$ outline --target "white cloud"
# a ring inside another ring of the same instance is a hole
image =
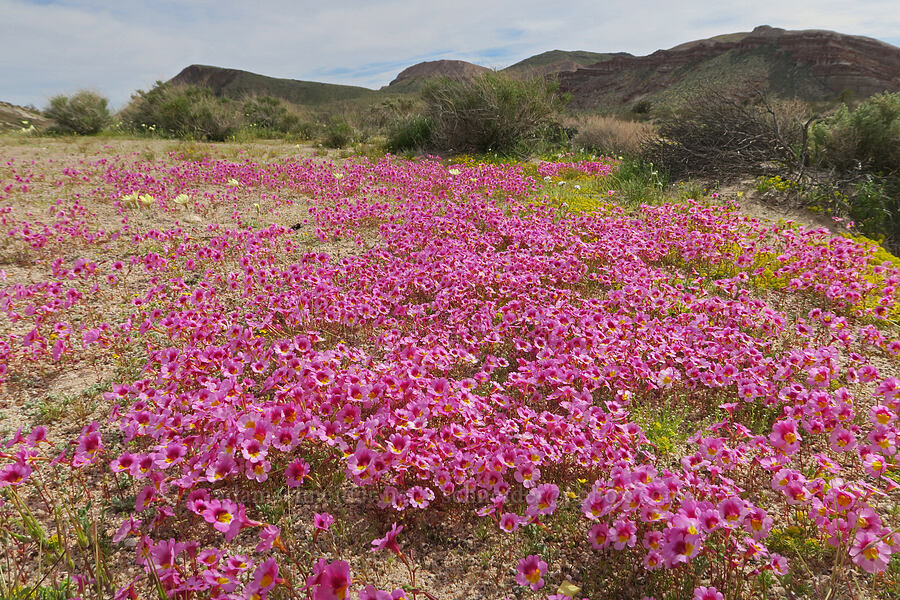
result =
[[[823,28],[899,42],[900,18],[894,0],[874,0],[850,3],[836,0],[759,0],[751,5],[739,0],[721,0],[714,4],[692,0],[675,3],[657,0],[629,4],[580,0],[573,2],[459,0],[453,3],[402,0],[314,2],[285,0],[156,2],[85,0],[0,0],[0,100],[43,105],[50,95],[88,87],[106,94],[120,107],[137,88],[149,88],[156,79],[169,79],[187,64],[198,63],[239,68],[273,76],[380,87],[408,65],[430,58],[456,58],[501,67],[543,51],[557,48],[644,54],[694,39],[751,28],[762,23],[788,28]]]

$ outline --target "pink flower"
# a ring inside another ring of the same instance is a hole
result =
[[[398,557],[402,557],[402,554],[396,541],[396,537],[404,530],[402,525],[398,526],[395,522],[386,535],[382,538],[376,539],[371,542],[371,550],[372,552],[386,548],[395,553]]]
[[[298,459],[289,464],[285,472],[286,483],[289,488],[297,487],[302,484],[303,479],[309,474],[310,470],[308,463],[302,459]]]
[[[532,516],[552,514],[556,509],[556,500],[559,495],[559,488],[554,484],[547,483],[541,484],[530,490],[526,498],[528,505],[527,514]]]
[[[307,587],[313,587],[312,600],[345,600],[348,596],[349,589],[351,582],[349,564],[344,561],[336,561],[329,563],[322,559],[314,566],[313,575],[307,579]]]
[[[75,453],[72,463],[73,468],[78,468],[85,465],[93,463],[97,456],[102,451],[104,447],[99,429],[99,425],[96,421],[82,429],[82,433],[77,442]]]
[[[518,562],[516,581],[519,585],[530,587],[534,591],[541,589],[545,584],[543,576],[547,569],[547,564],[536,555],[529,555]]]
[[[711,586],[707,587],[702,586],[695,588],[692,600],[724,600],[724,596],[714,587]]]
[[[600,550],[608,547],[611,541],[609,526],[605,523],[596,523],[591,529],[589,533],[589,537],[591,544],[594,549]]]
[[[0,488],[8,486],[17,486],[26,481],[32,472],[32,468],[28,465],[24,463],[20,463],[16,462],[5,466],[0,471]]]
[[[770,434],[769,439],[773,446],[782,450],[789,455],[797,451],[801,438],[797,429],[797,422],[792,419],[777,421],[773,426],[772,433]]]
[[[314,515],[313,524],[315,529],[323,531],[328,531],[330,525],[334,522],[334,518],[330,513],[325,512],[323,513],[315,513]]]
[[[507,532],[513,532],[517,530],[522,520],[519,516],[513,513],[507,513],[502,514],[499,520],[499,525],[501,529]]]
[[[866,572],[873,573],[883,572],[886,569],[892,553],[891,547],[881,539],[881,536],[869,531],[857,531],[853,544],[850,551],[852,561],[863,568]]]
[[[279,570],[276,561],[272,558],[268,558],[258,566],[254,573],[250,587],[253,592],[264,592],[281,581],[278,576]]]

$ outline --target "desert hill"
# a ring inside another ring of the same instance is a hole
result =
[[[381,89],[385,91],[404,92],[417,91],[429,79],[441,77],[457,80],[471,79],[490,69],[466,61],[454,60],[438,60],[418,63],[403,70],[386,86]]]
[[[871,38],[820,30],[788,30],[761,25],[750,32],[731,33],[688,42],[644,56],[636,56],[626,53],[605,53],[554,50],[531,56],[503,70],[518,75],[538,75],[557,78],[563,91],[571,95],[571,107],[585,109],[613,109],[630,107],[644,99],[656,106],[672,106],[684,102],[699,90],[714,88],[726,90],[768,90],[775,95],[817,101],[833,99],[843,94],[864,97],[883,91],[900,91],[900,48]],[[377,91],[362,87],[274,78],[241,70],[199,65],[189,66],[172,79],[172,83],[205,86],[222,96],[272,95],[300,105],[322,105],[341,101],[378,102],[388,95],[413,94],[431,77],[446,77],[459,80],[477,76],[488,68],[463,61],[439,60],[419,63],[405,69],[391,82]]]
[[[643,99],[670,105],[689,97],[692,91],[712,86],[722,89],[763,89],[784,97],[796,97],[814,101],[834,98],[843,93],[864,97],[883,91],[900,91],[900,48],[871,38],[818,30],[790,31],[761,25],[751,32],[731,34],[686,43],[642,57],[621,55],[558,75],[562,89],[572,95],[572,106],[580,108],[590,108],[625,105]]]
[[[373,90],[361,87],[270,77],[242,70],[203,65],[190,65],[169,81],[177,85],[191,85],[210,88],[216,95],[234,98],[257,95],[262,96],[274,96],[296,104],[305,105],[321,105],[343,100],[351,100],[373,96],[378,93]]]
[[[50,121],[35,109],[16,105],[0,101],[0,131],[9,130],[19,130],[33,125],[38,128],[42,128],[48,126]]]

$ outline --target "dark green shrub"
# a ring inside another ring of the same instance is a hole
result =
[[[843,104],[834,114],[814,125],[812,133],[814,165],[822,172],[828,174],[828,184],[839,193],[835,196],[842,199],[833,210],[854,221],[858,230],[868,237],[876,239],[883,238],[886,247],[894,251],[900,250],[900,93],[883,93],[868,98],[852,110]]]
[[[430,144],[432,132],[432,121],[425,115],[409,115],[396,120],[388,133],[386,147],[389,152],[396,153],[421,150]]]
[[[263,133],[274,134],[292,133],[300,122],[300,117],[289,110],[288,106],[280,99],[269,96],[249,99],[243,104],[243,114],[246,125]]]
[[[59,95],[50,99],[49,106],[45,109],[44,114],[53,121],[52,130],[61,133],[72,133],[82,135],[89,135],[96,134],[109,124],[111,120],[107,99],[93,92],[87,91],[81,91],[70,97]]]
[[[423,99],[426,106],[425,113],[432,121],[432,145],[437,151],[452,152],[495,152],[501,154],[527,154],[526,145],[539,139],[554,118],[564,102],[558,94],[558,85],[542,78],[519,79],[496,72],[488,72],[476,78],[465,81],[438,79],[427,84],[423,90]]]
[[[815,156],[820,165],[844,172],[857,171],[871,173],[900,173],[900,93],[883,93],[871,97],[860,104],[852,111],[844,104],[832,115],[816,124],[813,129],[813,137]]]
[[[223,141],[234,134],[242,123],[241,115],[236,103],[225,98],[216,97],[209,89],[191,86],[174,86],[167,83],[158,82],[150,91],[137,91],[128,106],[121,113],[122,123],[125,128],[137,133],[155,133],[162,136],[215,141]]]
[[[335,117],[330,119],[326,125],[322,142],[325,147],[332,148],[344,148],[353,141],[354,132],[351,126],[342,118]]]

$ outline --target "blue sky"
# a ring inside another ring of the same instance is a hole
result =
[[[760,23],[790,29],[817,28],[869,36],[900,46],[900,13],[896,0],[760,0],[678,1],[664,0],[638,1],[574,0],[564,3],[524,0],[432,2],[428,0],[334,0],[326,3],[303,0],[201,0],[140,2],[129,0],[0,0],[0,100],[43,107],[52,95],[91,88],[109,97],[114,107],[122,107],[135,90],[151,88],[156,80],[167,80],[192,63],[239,68],[271,76],[377,87],[387,84],[402,68],[424,60],[459,59],[499,68],[547,50],[625,51],[640,55],[712,35],[749,30]]]

